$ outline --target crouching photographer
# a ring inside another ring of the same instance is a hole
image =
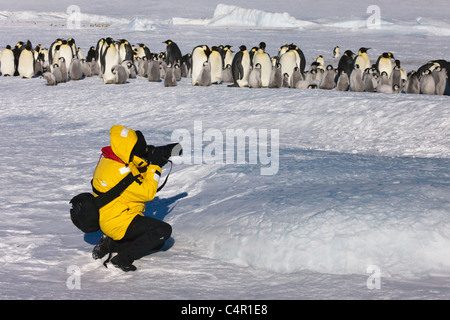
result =
[[[120,195],[99,209],[99,223],[103,236],[93,250],[92,255],[94,259],[100,259],[110,254],[104,264],[110,262],[116,267],[126,271],[133,271],[137,269],[132,263],[152,250],[161,249],[167,239],[171,236],[172,228],[168,223],[143,215],[146,202],[153,200],[158,189],[158,184],[160,179],[162,167],[167,164],[173,151],[181,154],[180,144],[173,144],[161,147],[148,146],[142,133],[119,125],[114,125],[110,131],[111,145],[102,149],[102,155],[98,163],[93,176],[92,185],[95,197],[104,194],[117,185],[122,184],[126,175],[132,179],[130,183]],[[113,253],[118,253],[113,257]]]

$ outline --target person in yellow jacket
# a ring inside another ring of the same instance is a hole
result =
[[[142,133],[119,125],[115,125],[110,129],[111,145],[102,149],[102,154],[94,173],[92,184],[95,196],[107,192],[131,172],[136,179],[123,191],[121,195],[103,207],[99,211],[99,222],[101,230],[104,234],[93,250],[92,254],[94,259],[101,259],[107,254],[118,252],[111,260],[111,264],[125,271],[133,271],[137,269],[132,263],[152,250],[160,249],[171,235],[172,229],[170,225],[162,221],[142,215],[145,209],[145,203],[154,199],[157,189],[162,167],[169,161],[157,152],[149,151],[146,141]]]

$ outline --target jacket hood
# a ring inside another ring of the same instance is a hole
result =
[[[110,130],[111,142],[111,146],[113,153],[127,165],[130,161],[131,153],[138,139],[135,131],[120,125],[114,125]]]

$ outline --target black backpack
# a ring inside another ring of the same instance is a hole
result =
[[[75,226],[85,233],[97,232],[100,228],[99,223],[99,209],[101,208],[116,198],[134,181],[138,181],[136,176],[135,178],[131,172],[115,186],[105,193],[101,193],[94,189],[94,191],[99,195],[96,197],[91,193],[88,192],[79,194],[71,199],[69,203],[73,205],[70,211],[71,220]]]

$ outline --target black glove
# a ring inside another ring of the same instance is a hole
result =
[[[157,165],[162,168],[168,162],[168,158],[164,155],[163,154],[163,150],[160,148],[156,148],[153,146],[149,146],[148,154],[147,158],[150,164]]]

